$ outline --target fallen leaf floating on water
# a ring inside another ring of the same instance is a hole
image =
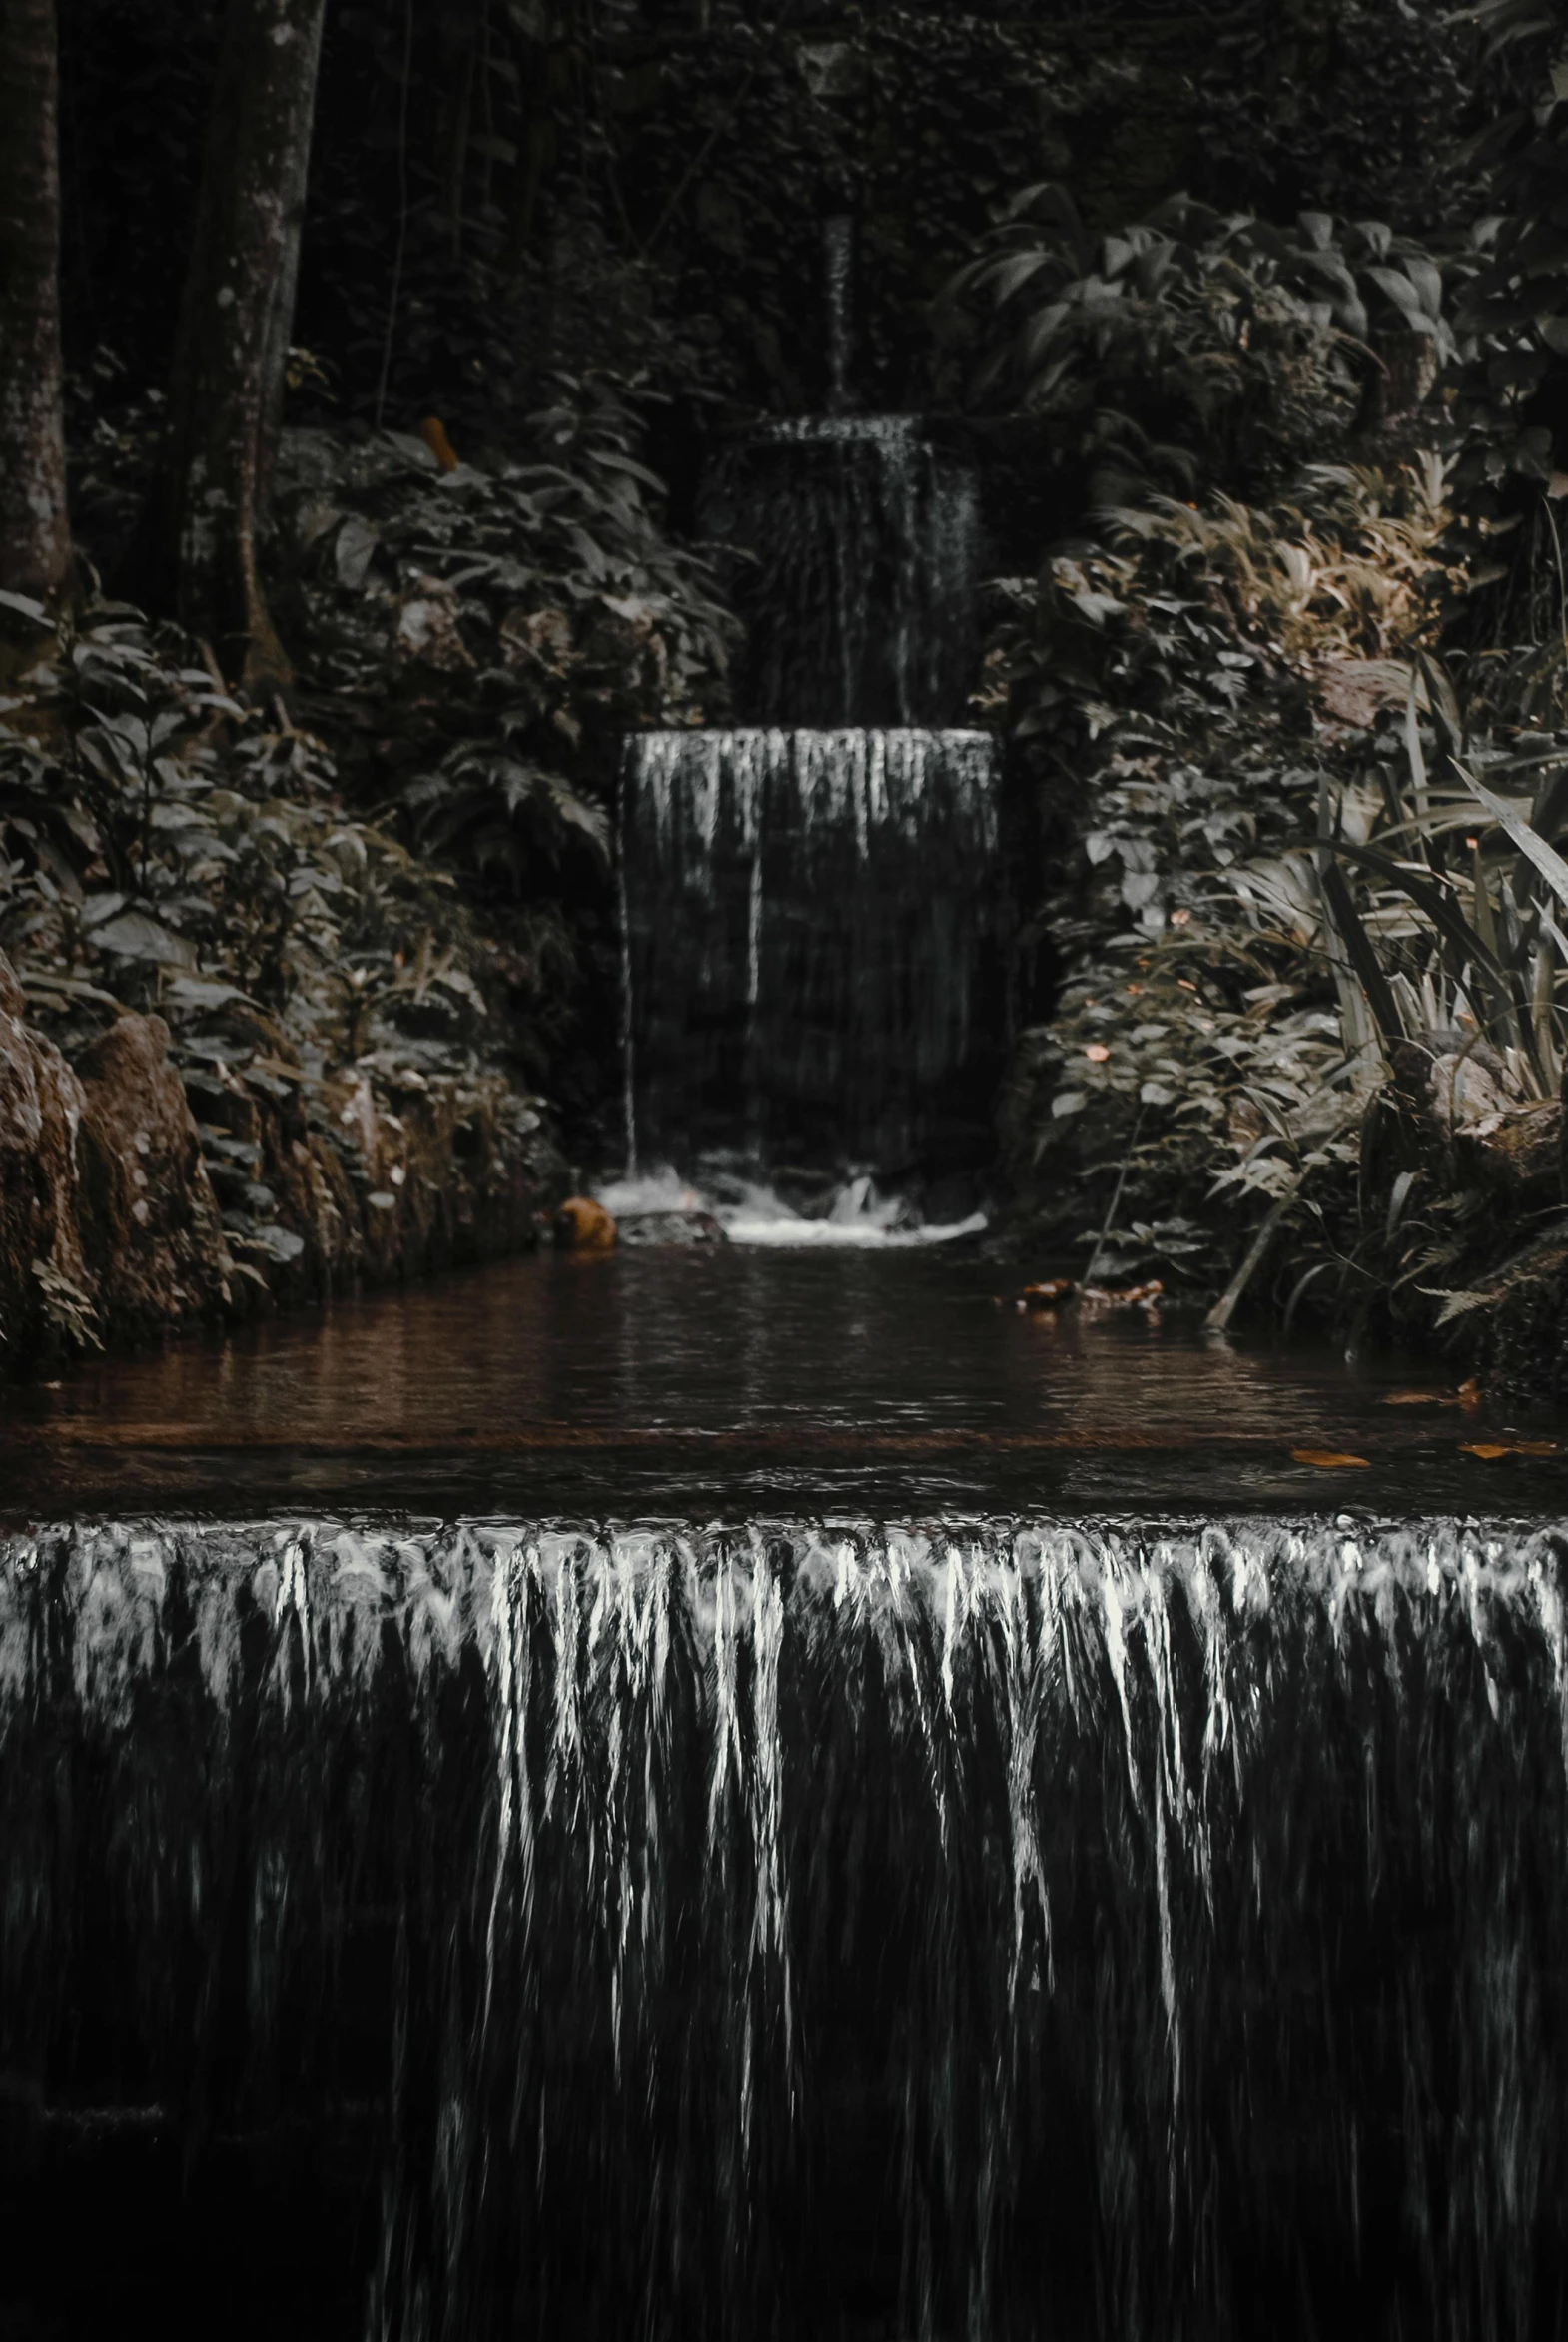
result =
[[[1478,1409],[1481,1403],[1481,1391],[1479,1381],[1474,1377],[1470,1377],[1459,1386],[1457,1394],[1459,1403],[1468,1410]]]
[[[1368,1459],[1357,1455],[1333,1451],[1309,1449],[1295,1449],[1291,1451],[1292,1460],[1299,1463],[1325,1469],[1338,1468],[1370,1468]]]
[[[1077,1288],[1074,1280],[1065,1276],[1025,1285],[1017,1297],[1015,1305],[1021,1311],[1041,1311],[1053,1309],[1060,1303],[1072,1297]]]
[[[1411,1389],[1386,1393],[1381,1403],[1391,1406],[1440,1406],[1449,1407],[1466,1403],[1456,1392]]]
[[[1013,1299],[1013,1307],[1020,1312],[1050,1312],[1076,1296],[1085,1307],[1095,1310],[1141,1307],[1147,1310],[1157,1306],[1164,1294],[1163,1280],[1155,1279],[1129,1287],[1110,1288],[1093,1285],[1078,1286],[1071,1277],[1058,1277],[1025,1285]],[[1007,1306],[1004,1296],[997,1296],[997,1306]]]
[[[1460,1451],[1489,1462],[1508,1455],[1536,1456],[1551,1456],[1560,1453],[1559,1443],[1553,1441],[1507,1442],[1483,1442],[1463,1443]]]

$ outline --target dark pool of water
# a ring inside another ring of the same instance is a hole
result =
[[[1046,1506],[1056,1510],[1451,1509],[1537,1515],[1568,1510],[1568,1462],[1552,1451],[1554,1421],[1457,1403],[1454,1373],[1434,1360],[1377,1358],[1352,1366],[1331,1346],[1216,1340],[1176,1313],[1027,1316],[997,1302],[1007,1276],[985,1260],[932,1251],[784,1253],[734,1247],[719,1251],[641,1250],[600,1257],[544,1253],[223,1334],[178,1338],[155,1353],[86,1360],[47,1383],[0,1388],[0,1508],[9,1518],[137,1504],[234,1511],[299,1502],[417,1507],[442,1511],[693,1512],[705,1518],[766,1506],[934,1511]],[[1362,1457],[1362,1465],[1301,1462],[1296,1450]],[[1446,1403],[1389,1403],[1411,1389],[1435,1393]]]

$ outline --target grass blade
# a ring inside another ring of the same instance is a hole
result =
[[[1456,761],[1455,769],[1469,791],[1545,880],[1562,903],[1568,906],[1568,863],[1540,837],[1526,820]]]
[[[1462,957],[1481,965],[1496,983],[1506,988],[1506,973],[1497,957],[1435,883],[1414,876],[1378,850],[1338,839],[1332,841],[1332,851],[1383,878],[1386,883],[1402,891],[1445,937]]]

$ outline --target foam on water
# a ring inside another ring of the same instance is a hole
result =
[[[728,1181],[722,1194],[685,1178],[671,1166],[605,1182],[595,1190],[596,1199],[617,1218],[651,1214],[706,1214],[716,1219],[732,1242],[750,1246],[879,1249],[912,1248],[944,1243],[983,1232],[989,1223],[983,1210],[950,1222],[924,1224],[901,1196],[880,1194],[871,1175],[863,1173],[842,1183],[823,1214],[808,1217],[790,1204],[765,1180]]]

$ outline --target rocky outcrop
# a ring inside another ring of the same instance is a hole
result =
[[[232,1300],[232,1263],[183,1088],[167,1057],[169,1032],[159,1018],[125,1015],[100,1038],[75,1069],[24,1021],[22,991],[8,962],[0,955],[0,1329],[5,1367],[25,1367],[53,1347],[101,1340],[107,1332],[143,1333],[221,1308]]]
[[[1568,1393],[1568,1182],[1565,1178],[1565,1111],[1563,1098],[1522,1098],[1503,1055],[1476,1034],[1442,1029],[1397,1044],[1391,1054],[1390,1079],[1373,1101],[1363,1123],[1359,1196],[1364,1265],[1386,1329],[1404,1341],[1432,1345],[1494,1388],[1526,1400],[1562,1400]]]
[[[195,1315],[209,1314],[232,1301],[233,1263],[182,1081],[168,1060],[169,1030],[159,1017],[126,1015],[105,1031],[77,1062],[84,1100],[79,1146],[78,1213],[84,1254],[94,1269],[100,1315],[119,1333],[148,1333]]]
[[[77,1220],[78,1143],[85,1102],[82,1085],[58,1051],[29,1032],[23,1020],[23,994],[8,962],[0,955],[0,1367],[23,1363],[53,1314],[87,1332],[96,1313]]]
[[[25,1022],[22,988],[0,954],[0,1373],[24,1370],[62,1348],[154,1333],[194,1320],[400,1278],[527,1247],[565,1181],[538,1113],[496,1073],[428,1080],[415,1069],[358,1067],[317,1079],[293,1061],[280,1033],[253,1010],[245,1070],[223,1063],[188,1086],[169,1059],[169,1030],[157,1016],[122,1015],[71,1064]]]
[[[1522,1101],[1511,1084],[1504,1059],[1485,1041],[1448,1030],[1400,1042],[1392,1051],[1391,1080],[1372,1102],[1362,1130],[1361,1202],[1363,1220],[1375,1225],[1404,1213],[1418,1188],[1428,1195],[1474,1193],[1517,1217],[1560,1207],[1564,1194],[1562,1155],[1563,1107],[1560,1099]],[[1497,1232],[1506,1242],[1509,1228],[1498,1221]]]

